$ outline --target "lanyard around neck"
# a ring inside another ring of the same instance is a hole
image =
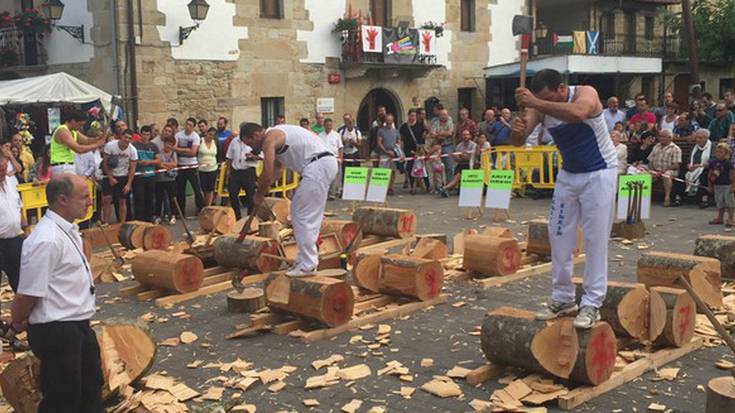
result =
[[[82,251],[80,250],[75,241],[70,234],[61,227],[58,223],[54,222],[55,225],[64,233],[67,238],[72,244],[74,248],[77,252],[80,258],[88,276],[90,281],[90,289],[89,287],[90,294],[94,295],[95,288],[91,271],[87,263],[87,261]]]

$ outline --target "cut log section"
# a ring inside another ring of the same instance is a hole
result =
[[[477,235],[478,231],[472,228],[470,228],[458,233],[454,235],[453,240],[453,254],[460,255],[464,254],[465,238],[470,235]]]
[[[203,280],[203,265],[200,259],[192,255],[164,251],[152,250],[138,254],[132,262],[131,270],[136,280],[141,284],[148,287],[168,290],[180,293],[192,292],[198,290]]]
[[[324,219],[322,223],[320,231],[321,234],[335,233],[337,236],[342,246],[346,248],[353,241],[352,250],[355,250],[360,245],[363,235],[363,231],[358,231],[358,224],[352,221],[344,220],[328,220]]]
[[[394,295],[414,297],[424,301],[436,298],[442,291],[444,274],[442,266],[438,261],[395,254],[380,257],[380,265],[379,286],[377,291],[372,291]]]
[[[404,209],[371,207],[358,207],[353,214],[353,221],[363,225],[363,233],[368,234],[399,238],[409,238],[415,234],[416,224],[416,216],[412,211]]]
[[[652,287],[650,291],[651,297],[651,319],[650,323],[652,331],[661,331],[654,343],[656,345],[680,347],[690,342],[693,338],[696,325],[696,304],[690,294],[681,289],[665,287]]]
[[[521,252],[516,240],[511,238],[501,238],[483,235],[466,235],[464,241],[463,268],[470,272],[484,276],[502,276],[514,274],[520,266]]]
[[[269,238],[280,242],[280,231],[283,225],[276,221],[269,221],[267,222],[262,222],[258,224],[258,236],[265,238]]]
[[[725,278],[735,278],[735,237],[712,234],[700,236],[695,242],[694,255],[715,258],[721,261],[721,276]]]
[[[622,222],[617,222],[613,224],[611,234],[614,237],[619,237],[630,240],[641,239],[645,237],[646,231],[645,225],[641,220],[633,224],[629,224],[624,221]]]
[[[264,200],[265,206],[259,208],[256,214],[260,221],[269,221],[274,219],[273,215],[275,215],[275,220],[286,226],[290,225],[291,216],[290,215],[291,202],[288,198],[266,197]]]
[[[131,221],[120,225],[118,233],[118,241],[126,248],[131,250],[141,248],[148,250],[163,250],[169,247],[171,238],[168,229],[162,226],[140,221]]]
[[[248,217],[246,217],[236,221],[229,234],[239,235],[243,227],[248,219]],[[259,221],[256,216],[251,222],[250,230],[246,231],[250,234],[257,233],[259,229]]]
[[[227,267],[236,268],[264,273],[276,270],[280,267],[281,261],[260,255],[264,253],[271,255],[280,255],[279,247],[277,241],[267,238],[252,236],[247,236],[240,244],[235,236],[226,235],[217,238],[214,242],[214,253],[217,263],[222,266]]]
[[[536,320],[533,313],[529,311],[507,307],[501,307],[487,314],[484,320],[481,330],[481,347],[488,360],[494,363],[509,366],[518,367],[540,373],[546,373],[563,378],[569,378],[577,359],[579,352],[579,345],[577,332],[573,326],[571,318],[562,318],[550,323],[543,321]]]
[[[416,237],[417,241],[421,241],[420,240],[425,238],[430,239],[434,239],[441,242],[446,245],[448,245],[447,240],[447,235],[443,233],[431,233],[429,234],[417,234]]]
[[[29,353],[24,357],[19,358],[10,362],[0,375],[0,384],[3,396],[8,403],[14,409],[16,413],[36,413],[41,399],[40,384],[40,361]]]
[[[266,306],[265,297],[263,289],[250,287],[252,288],[245,288],[242,292],[234,291],[229,291],[226,297],[228,313],[253,313]]]
[[[207,232],[215,231],[221,234],[226,234],[231,232],[237,220],[233,209],[228,206],[207,206],[202,209],[198,216],[198,220],[201,229]]]
[[[651,316],[649,310],[650,294],[643,284],[608,281],[607,294],[600,311],[601,319],[607,322],[616,334],[621,337],[631,337],[638,340],[649,340],[649,320]],[[583,295],[582,278],[574,278],[573,282],[577,285],[577,296]]]
[[[271,275],[266,282],[265,292],[267,304],[270,308],[313,319],[332,327],[347,323],[353,315],[354,303],[354,295],[352,289],[346,282],[334,278],[317,276],[302,278],[290,278],[284,275]]]
[[[382,253],[370,253],[372,254],[357,253],[356,262],[353,268],[353,281],[357,286],[374,292],[379,291],[380,285],[380,270]]]
[[[544,219],[537,219],[528,222],[528,231],[526,252],[535,254],[544,257],[551,255],[551,246],[548,233],[548,221]],[[583,251],[583,236],[581,228],[579,226],[577,233],[577,243],[572,255],[577,258]]]
[[[570,380],[574,382],[596,385],[608,380],[614,371],[617,353],[617,348],[616,337],[611,327],[605,322],[598,322],[592,328],[577,330],[579,342],[579,350],[575,364],[570,376]]]
[[[412,256],[419,258],[439,260],[447,257],[448,251],[447,245],[435,239],[427,238],[423,238],[418,241],[414,250]]]
[[[498,226],[487,226],[482,233],[482,235],[490,236],[500,238],[514,238],[513,234],[511,230],[507,228]]]
[[[731,376],[724,376],[711,379],[708,383],[706,391],[706,402],[705,413],[730,413],[735,412],[735,377]]]
[[[722,307],[720,262],[716,259],[689,255],[664,252],[650,252],[642,254],[638,262],[637,274],[639,282],[643,283],[650,287],[655,286],[678,286],[678,275],[683,275],[689,282],[694,290],[707,305],[713,307]]]

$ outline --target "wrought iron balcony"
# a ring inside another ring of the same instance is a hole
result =
[[[0,28],[0,67],[33,66],[45,64],[46,60],[45,50],[39,35],[33,32],[26,32],[15,27]]]

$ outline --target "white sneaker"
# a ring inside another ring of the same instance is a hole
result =
[[[170,226],[171,225],[175,225],[176,223],[176,219],[175,217],[171,217],[169,221]]]
[[[294,266],[288,269],[285,274],[286,276],[294,278],[306,277],[311,276],[315,274],[315,269],[313,268],[309,270],[304,269],[297,265],[294,265]]]
[[[592,327],[596,322],[600,321],[601,317],[598,309],[592,306],[585,306],[587,305],[581,307],[581,308],[573,323],[574,327],[580,329],[588,329]]]

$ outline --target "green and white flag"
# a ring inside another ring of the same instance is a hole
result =
[[[552,40],[552,44],[554,48],[563,49],[572,49],[574,44],[574,36],[570,33],[565,33],[561,34],[557,33],[553,33]]]

